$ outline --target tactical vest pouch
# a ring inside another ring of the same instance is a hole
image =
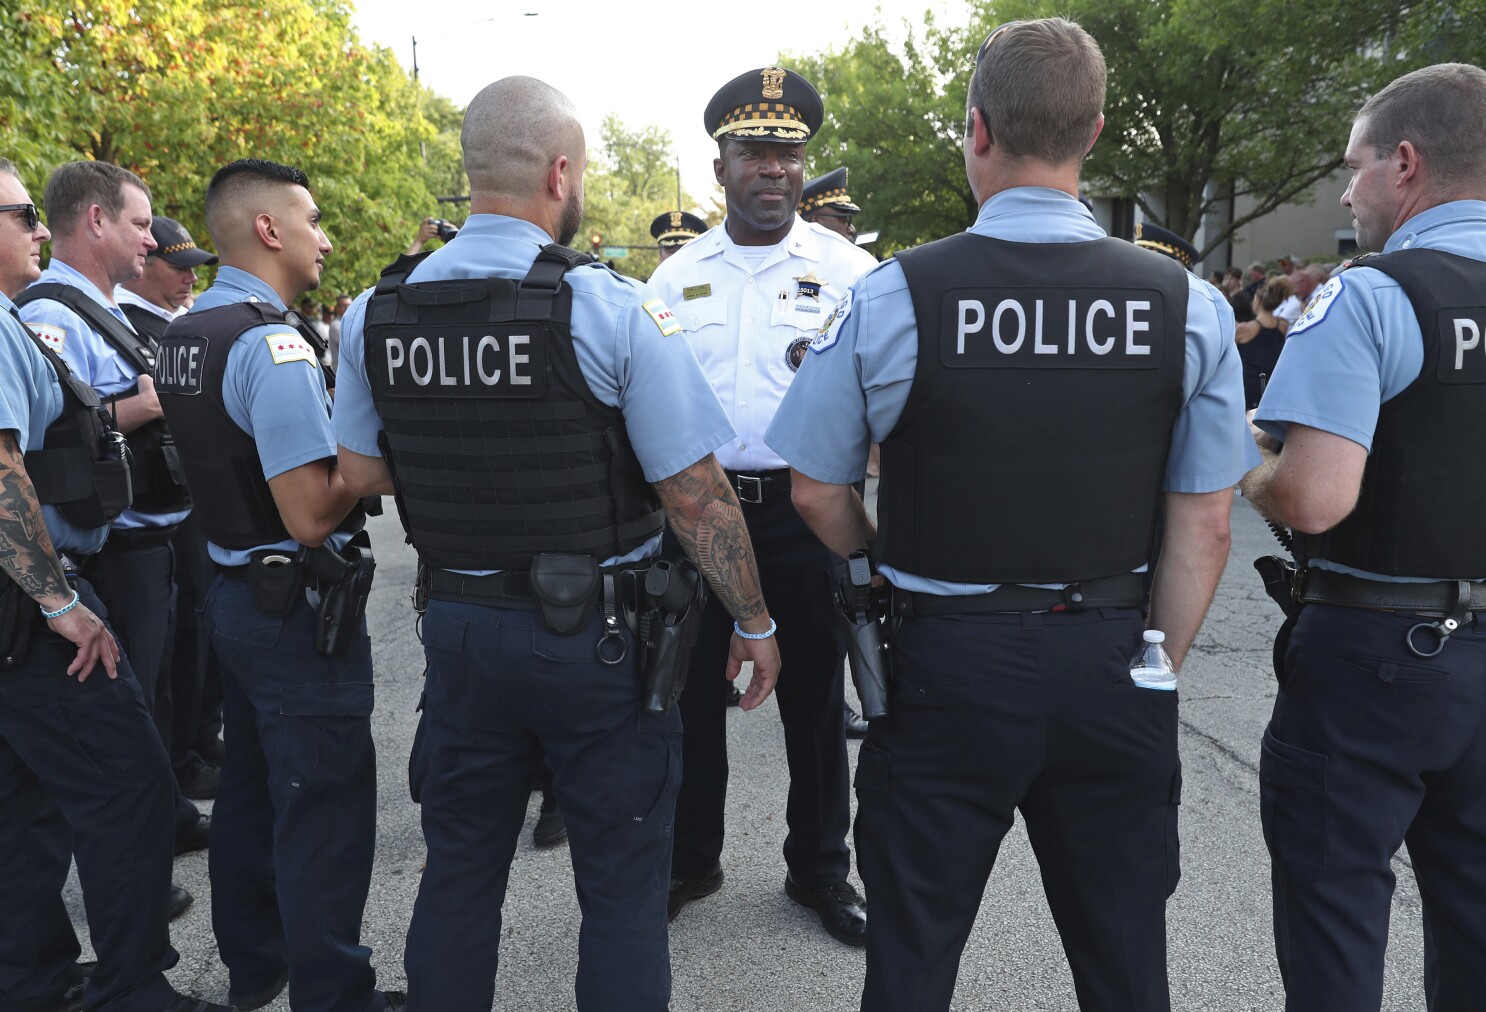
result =
[[[533,558],[529,576],[531,593],[538,606],[538,612],[544,626],[553,633],[564,636],[575,635],[587,625],[598,596],[601,576],[597,560],[587,555],[536,554]]]
[[[279,549],[254,553],[249,564],[248,581],[253,594],[255,608],[266,617],[282,618],[288,616],[302,597],[305,569],[295,558]]]

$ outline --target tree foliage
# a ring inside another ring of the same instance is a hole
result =
[[[966,87],[977,49],[991,28],[1012,19],[1063,15],[1080,22],[1100,43],[1110,72],[1103,133],[1085,166],[1084,178],[1091,194],[1134,198],[1149,218],[1189,237],[1230,197],[1247,198],[1253,208],[1222,229],[1203,235],[1208,252],[1246,224],[1301,196],[1339,167],[1353,115],[1366,96],[1411,68],[1447,60],[1484,63],[1486,44],[1478,28],[1486,17],[1483,0],[1432,0],[1402,5],[1374,0],[1315,0],[1303,6],[1268,0],[978,0],[970,26],[942,29],[929,17],[895,50],[877,26],[844,47],[792,63],[816,82],[826,101],[826,123],[812,147],[817,172],[845,163],[851,170],[851,194],[864,208],[861,226],[883,230],[882,248],[888,251],[964,228],[975,214],[963,176],[961,145]]]
[[[630,128],[612,114],[604,120],[599,148],[591,151],[585,178],[585,215],[575,246],[587,250],[590,235],[600,234],[606,246],[651,246],[650,223],[662,212],[678,209],[677,168],[670,131],[652,126]],[[631,249],[627,257],[614,261],[619,272],[641,279],[649,278],[658,264],[658,253],[652,248]],[[679,210],[693,210],[697,203],[683,191]],[[703,216],[711,225],[722,217],[714,212]]]
[[[362,44],[350,23],[350,7],[329,0],[33,0],[25,8],[0,15],[0,150],[12,154],[37,197],[48,173],[63,161],[80,158],[112,161],[140,174],[152,188],[155,212],[179,219],[206,245],[202,199],[212,172],[237,157],[262,157],[299,166],[308,173],[336,251],[327,262],[323,289],[357,291],[403,248],[422,217],[438,213],[435,195],[465,192],[457,145],[459,109],[415,84],[386,49]]]

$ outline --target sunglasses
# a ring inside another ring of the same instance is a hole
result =
[[[18,211],[23,213],[23,219],[28,229],[35,231],[39,225],[41,220],[37,209],[33,203],[15,203],[13,204],[0,205],[0,212]]]

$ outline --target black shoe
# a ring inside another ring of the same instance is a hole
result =
[[[795,902],[818,911],[823,928],[834,938],[848,945],[862,948],[866,939],[866,902],[849,882],[843,881],[808,891],[798,885],[791,875],[787,875],[785,889],[788,896]]]
[[[220,778],[220,769],[194,756],[192,761],[185,769],[176,771],[177,781],[182,794],[189,800],[215,800]]]
[[[196,748],[194,752],[207,763],[220,768],[223,764],[225,759],[225,746],[221,738],[217,737],[207,744]]]
[[[175,846],[175,852],[177,856],[194,851],[204,850],[209,847],[211,834],[211,815],[203,813],[195,824],[189,829],[183,832],[177,831]]]
[[[724,872],[719,864],[712,872],[699,879],[687,880],[671,878],[668,896],[668,921],[674,921],[683,907],[691,901],[711,895],[719,891],[724,881]]]
[[[223,1005],[183,995],[178,995],[163,1007],[160,1012],[235,1012],[231,1006]]]
[[[262,1008],[275,1000],[284,990],[288,982],[288,974],[285,970],[277,979],[267,986],[256,991],[245,995],[240,995],[229,993],[228,1002],[235,1009],[245,1012]]]
[[[167,908],[168,920],[172,921],[180,917],[192,904],[194,899],[191,893],[176,883],[171,883],[168,894]]]
[[[384,1009],[388,1012],[392,1012],[406,1008],[406,997],[404,993],[399,991],[383,991],[385,1002]]]
[[[743,691],[735,686],[730,689],[727,703],[727,707],[739,707],[743,695]]]
[[[556,846],[566,840],[568,835],[564,819],[555,797],[550,790],[543,790],[540,813],[533,830],[533,842],[536,847],[545,848]]]
[[[869,723],[848,705],[844,704],[844,721],[846,737],[852,739],[863,739],[868,735]]]

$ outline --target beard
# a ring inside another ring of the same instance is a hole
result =
[[[578,190],[566,202],[560,224],[560,230],[558,238],[558,245],[569,246],[578,233],[583,219],[584,209],[582,193]]]

